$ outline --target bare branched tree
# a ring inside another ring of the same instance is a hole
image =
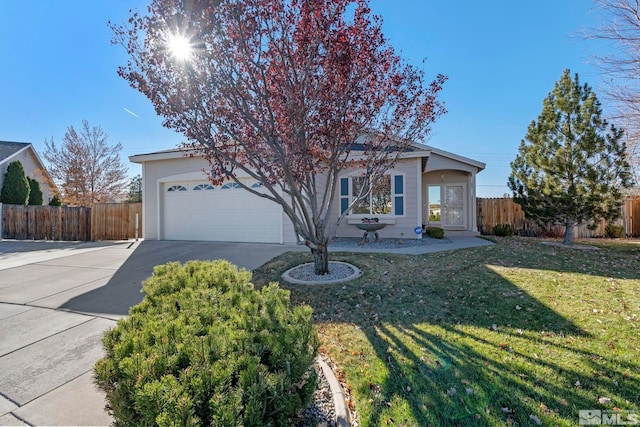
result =
[[[605,76],[606,86],[604,90],[605,98],[611,101],[615,107],[615,112],[612,118],[622,127],[626,129],[626,142],[628,149],[628,157],[632,167],[635,180],[635,192],[640,191],[640,39],[640,0],[596,0],[602,15],[602,25],[591,30],[587,37],[601,41],[606,43],[606,54],[596,56]]]
[[[100,126],[90,127],[89,122],[84,119],[82,129],[78,134],[72,125],[68,127],[61,146],[57,146],[53,139],[45,141],[46,149],[43,156],[49,163],[48,171],[62,189],[64,202],[74,205],[91,206],[95,203],[107,202],[123,195],[127,187],[127,167],[121,160],[119,153],[122,149],[122,144],[108,145],[108,136]]]

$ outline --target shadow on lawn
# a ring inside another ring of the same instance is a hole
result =
[[[513,248],[499,247],[473,249],[414,258],[388,255],[334,253],[333,259],[354,263],[364,271],[363,277],[347,284],[306,286],[282,284],[291,291],[293,302],[311,304],[321,334],[329,334],[334,342],[326,344],[331,356],[338,360],[350,385],[356,387],[360,400],[370,404],[357,407],[366,425],[495,425],[536,425],[532,415],[546,423],[576,425],[579,409],[612,409],[598,404],[597,397],[606,396],[614,402],[636,404],[640,398],[639,365],[631,358],[618,357],[613,361],[601,356],[596,344],[600,340],[499,274],[488,265],[583,274],[586,265],[590,273],[607,277],[609,267],[599,254],[584,254],[584,264],[567,262],[571,253],[560,254],[556,248],[538,248],[539,256],[527,258]],[[254,277],[256,283],[278,279],[277,275],[300,258],[299,254],[288,254],[258,269]],[[392,419],[393,414],[406,414],[414,419]],[[374,349],[375,357],[365,354]]]

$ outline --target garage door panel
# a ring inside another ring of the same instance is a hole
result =
[[[282,239],[282,207],[264,198],[252,194],[242,189],[222,189],[218,187],[214,190],[192,190],[198,183],[189,183],[178,182],[165,184],[165,188],[184,186],[189,191],[164,191],[164,238],[168,240],[185,240],[280,243]]]

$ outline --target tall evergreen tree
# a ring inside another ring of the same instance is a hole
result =
[[[619,217],[622,200],[622,189],[631,186],[631,177],[622,130],[610,125],[602,117],[601,105],[592,89],[587,84],[581,85],[577,73],[573,81],[568,68],[543,102],[543,109],[537,120],[529,125],[525,140],[521,141],[518,155],[511,164],[512,170],[508,184],[513,193],[514,201],[521,205],[527,217],[541,224],[565,224],[564,245],[573,244],[573,226],[585,223],[594,223],[602,218],[612,220]]]
[[[41,189],[39,181],[31,177],[27,177],[29,184],[30,190],[28,200],[28,205],[43,205],[43,193]]]
[[[18,161],[13,161],[8,165],[3,186],[0,192],[0,202],[10,204],[24,205],[28,203],[30,190],[29,183],[22,164]]]

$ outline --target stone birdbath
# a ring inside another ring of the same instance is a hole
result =
[[[379,240],[378,230],[382,229],[387,225],[383,223],[371,222],[365,222],[357,224],[356,223],[356,227],[360,229],[365,231],[363,238],[365,242],[370,242],[370,234],[373,233],[375,237],[375,241]]]

